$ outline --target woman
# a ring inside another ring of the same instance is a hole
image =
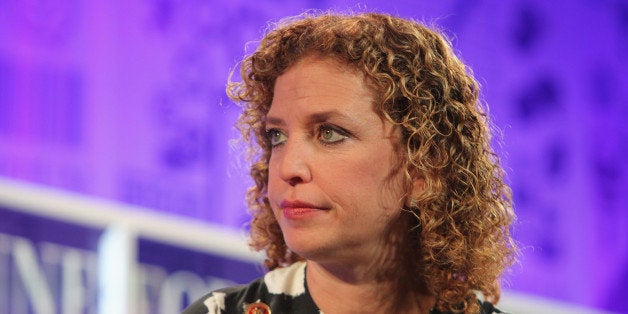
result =
[[[188,308],[185,313],[487,313],[494,311],[490,303],[478,301],[478,295],[495,303],[499,297],[499,275],[511,264],[515,249],[508,229],[513,220],[509,189],[503,182],[503,172],[491,148],[487,117],[478,104],[478,85],[441,35],[415,22],[380,14],[339,15],[323,14],[283,22],[263,38],[257,50],[242,61],[242,82],[230,83],[229,96],[245,106],[238,127],[250,143],[254,160],[251,171],[255,184],[247,196],[252,211],[251,246],[268,254],[264,265],[271,271],[251,284],[212,292]]]

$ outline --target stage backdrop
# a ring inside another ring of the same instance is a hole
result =
[[[269,22],[310,9],[385,12],[422,21],[443,28],[464,60],[473,68],[497,127],[502,130],[494,143],[502,155],[514,193],[518,221],[514,231],[523,255],[508,277],[509,288],[614,311],[628,312],[628,302],[624,301],[628,283],[628,132],[625,126],[628,115],[628,2],[620,0],[590,1],[381,1],[254,1],[144,0],[140,1],[34,0],[0,0],[0,175],[151,208],[156,211],[242,228],[248,218],[242,197],[248,181],[240,150],[232,150],[228,140],[238,137],[232,125],[240,110],[225,97],[224,88],[230,71],[247,51],[251,52]]]

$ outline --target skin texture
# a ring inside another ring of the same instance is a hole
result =
[[[406,195],[403,172],[390,166],[397,164],[399,159],[400,136],[398,128],[375,112],[373,96],[364,75],[332,59],[309,56],[299,61],[278,78],[274,90],[274,98],[266,119],[267,135],[273,146],[269,164],[269,182],[268,193],[271,206],[290,250],[308,260],[308,285],[317,304],[326,313],[354,311],[358,309],[362,312],[380,308],[387,284],[378,278],[376,269],[381,269],[381,261],[386,259],[386,241],[389,227],[399,215]],[[355,304],[342,300],[359,300]],[[339,308],[337,304],[343,304],[348,308]]]

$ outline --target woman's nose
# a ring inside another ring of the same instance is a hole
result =
[[[311,179],[311,172],[309,160],[311,156],[308,153],[307,145],[300,141],[290,141],[289,139],[281,149],[272,154],[279,153],[277,163],[280,178],[292,186],[294,186],[300,183],[309,182]]]

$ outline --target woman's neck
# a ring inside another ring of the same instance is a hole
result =
[[[345,313],[378,313],[394,311],[396,313],[428,313],[434,304],[434,298],[426,295],[404,291],[400,294],[394,281],[390,279],[383,279],[368,266],[348,266],[321,264],[308,260],[306,271],[306,280],[311,296],[321,311],[326,314]],[[403,295],[408,295],[404,298],[399,297]]]

